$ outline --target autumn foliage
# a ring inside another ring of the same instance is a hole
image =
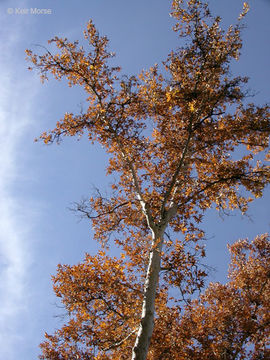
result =
[[[206,2],[197,0],[173,0],[171,16],[176,20],[174,30],[185,42],[184,46],[171,52],[161,66],[156,65],[136,76],[120,76],[120,67],[110,66],[110,60],[115,55],[108,50],[108,38],[100,36],[91,20],[84,34],[87,46],[56,37],[48,42],[57,48],[55,54],[48,50],[42,56],[27,50],[28,58],[39,71],[44,82],[51,73],[57,80],[67,79],[69,86],[80,85],[86,92],[88,109],[80,114],[66,113],[53,130],[40,136],[46,144],[59,141],[66,136],[81,136],[85,133],[91,142],[99,142],[110,156],[107,174],[115,174],[110,196],[106,197],[99,191],[88,200],[77,205],[77,210],[91,221],[97,239],[105,248],[117,244],[122,255],[112,259],[105,251],[96,256],[87,255],[84,262],[76,266],[59,266],[58,273],[54,280],[55,291],[64,303],[71,320],[41,345],[43,352],[41,359],[182,359],[243,359],[244,347],[249,340],[255,345],[254,356],[265,351],[258,339],[261,318],[252,319],[254,306],[245,282],[249,281],[237,264],[246,249],[259,255],[248,260],[254,274],[250,286],[256,286],[256,261],[261,262],[257,240],[250,248],[241,241],[232,248],[234,270],[227,285],[212,284],[204,295],[187,307],[183,315],[183,304],[191,294],[204,286],[205,270],[200,264],[205,253],[202,241],[204,234],[199,225],[206,210],[213,206],[222,211],[238,209],[244,214],[253,198],[260,197],[270,178],[267,153],[270,127],[268,105],[260,106],[245,102],[248,93],[245,89],[248,78],[231,75],[230,62],[239,58],[241,46],[241,22],[248,9],[246,2],[237,24],[224,31],[221,27],[221,18],[212,16]],[[262,236],[261,241],[268,250],[266,238]],[[270,291],[266,285],[261,291]],[[252,317],[245,322],[245,315]],[[225,309],[219,317],[220,308]]]
[[[158,319],[152,342],[153,352],[153,359],[217,360],[228,359],[268,359],[270,355],[270,316],[269,312],[270,294],[270,247],[269,236],[266,234],[256,237],[253,241],[239,240],[229,247],[231,255],[231,262],[229,272],[229,281],[224,285],[220,283],[211,283],[203,294],[196,300],[187,305],[184,312],[169,309],[161,315],[161,319]]]
[[[267,359],[270,354],[269,342],[270,324],[269,304],[270,300],[270,244],[268,235],[257,236],[251,243],[247,240],[240,240],[230,246],[231,260],[228,283],[224,285],[220,283],[211,283],[199,299],[188,303],[183,310],[179,305],[168,305],[167,292],[163,289],[158,295],[156,324],[151,343],[148,359],[191,359],[205,360],[240,359]],[[60,298],[71,318],[69,323],[56,332],[54,336],[46,335],[47,341],[41,345],[44,354],[40,359],[129,359],[134,340],[133,330],[140,316],[142,293],[141,286],[132,274],[131,268],[124,267],[123,260],[109,258],[102,251],[95,258],[87,254],[84,262],[73,266],[63,266],[59,265],[57,275],[53,277],[55,294]]]

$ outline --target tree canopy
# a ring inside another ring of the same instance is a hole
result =
[[[220,17],[211,15],[207,2],[196,0],[173,0],[171,16],[175,19],[174,31],[184,42],[183,46],[171,52],[162,64],[154,66],[138,75],[122,76],[119,67],[110,65],[114,54],[109,50],[107,37],[100,35],[92,21],[88,22],[84,35],[87,45],[82,46],[65,38],[54,37],[49,43],[56,46],[56,53],[46,49],[44,54],[38,55],[27,49],[28,58],[39,71],[43,81],[48,80],[50,74],[58,80],[67,79],[69,86],[81,85],[87,94],[88,109],[80,114],[66,113],[53,130],[42,134],[41,138],[46,144],[59,141],[66,136],[81,136],[85,133],[91,142],[101,144],[110,156],[107,174],[115,174],[110,196],[106,197],[99,191],[87,201],[77,205],[77,210],[92,222],[96,238],[105,248],[96,256],[86,255],[84,262],[75,266],[59,266],[58,274],[54,279],[55,293],[60,297],[72,319],[43,343],[41,359],[153,359],[163,355],[163,359],[184,358],[209,358],[209,351],[215,359],[233,359],[231,354],[243,351],[233,341],[246,343],[246,338],[220,340],[227,330],[226,319],[220,318],[214,336],[209,326],[209,334],[204,328],[208,322],[213,325],[220,296],[224,308],[230,307],[234,292],[239,295],[233,306],[238,307],[242,300],[235,273],[228,285],[211,285],[204,296],[190,305],[182,317],[181,310],[188,296],[204,286],[205,269],[200,265],[206,251],[200,241],[205,237],[200,224],[207,209],[214,206],[219,211],[238,209],[244,214],[253,198],[262,196],[263,189],[269,183],[270,173],[266,162],[269,158],[268,148],[269,134],[269,107],[246,102],[249,93],[246,89],[247,77],[233,76],[230,69],[232,60],[238,60],[242,43],[241,39],[242,21],[249,8],[246,2],[235,26],[223,31]],[[104,250],[115,243],[120,248],[121,256],[113,258]],[[235,317],[230,326],[242,326],[241,320]],[[186,340],[188,345],[179,352],[179,347]],[[233,310],[228,315],[228,319],[236,316]],[[187,328],[194,325],[194,336]],[[213,342],[213,347],[207,348],[209,341]],[[164,344],[168,336],[168,345]]]

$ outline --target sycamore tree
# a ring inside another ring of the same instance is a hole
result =
[[[269,107],[248,103],[249,92],[245,89],[248,78],[231,75],[230,64],[240,55],[242,20],[249,9],[246,3],[235,25],[224,31],[221,27],[221,17],[212,17],[207,2],[198,0],[173,0],[171,16],[175,19],[174,30],[184,45],[170,53],[161,66],[156,65],[136,76],[122,76],[119,68],[110,64],[114,54],[108,49],[108,39],[100,35],[91,20],[83,33],[88,45],[82,46],[65,38],[55,37],[48,43],[57,47],[56,51],[47,49],[40,56],[27,49],[28,58],[39,71],[43,82],[50,74],[58,80],[67,79],[69,86],[81,85],[86,93],[88,109],[80,114],[66,113],[53,130],[42,134],[41,139],[47,144],[60,141],[64,136],[88,136],[90,142],[101,144],[110,156],[106,174],[114,174],[110,197],[105,197],[100,190],[86,202],[77,205],[77,210],[91,221],[96,239],[104,246],[97,256],[87,255],[81,264],[74,266],[60,265],[54,281],[54,288],[67,310],[69,321],[53,335],[46,334],[47,339],[41,346],[43,353],[40,359],[163,359],[188,358],[170,350],[175,339],[170,336],[180,337],[186,324],[179,314],[188,296],[203,286],[206,273],[200,265],[205,251],[200,241],[205,236],[199,225],[207,209],[213,206],[222,211],[238,209],[244,214],[253,199],[261,196],[270,178],[269,168],[266,164],[269,135]],[[120,248],[118,257],[111,257],[106,249],[114,245]],[[217,359],[233,359],[231,355],[217,355]],[[200,341],[196,339],[191,341],[193,348]],[[203,299],[194,305],[195,311],[201,303]]]

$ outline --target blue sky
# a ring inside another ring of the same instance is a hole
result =
[[[66,139],[60,146],[55,145],[47,147],[40,143],[34,143],[34,138],[45,130],[52,128],[57,120],[67,111],[78,112],[84,97],[80,90],[67,88],[66,84],[54,81],[41,85],[37,75],[27,71],[24,50],[28,48],[39,50],[34,44],[47,45],[46,41],[56,35],[76,39],[82,39],[82,31],[91,17],[102,34],[106,34],[111,41],[111,49],[117,53],[116,62],[122,66],[124,73],[134,74],[166,58],[168,52],[179,45],[179,40],[171,30],[172,20],[169,16],[170,0],[83,0],[79,1],[71,0],[1,0],[0,5],[0,95],[0,266],[0,358],[7,360],[36,360],[39,352],[38,345],[42,340],[44,331],[51,332],[62,323],[55,315],[61,314],[61,310],[55,306],[56,301],[51,288],[50,274],[54,274],[58,263],[76,263],[82,260],[85,252],[96,252],[96,245],[92,240],[91,230],[86,222],[78,220],[68,209],[73,201],[78,201],[91,192],[92,184],[102,187],[106,186],[104,171],[107,159],[102,150],[97,146],[93,147],[85,140]],[[247,18],[247,28],[244,33],[244,43],[241,60],[233,65],[233,71],[250,76],[249,86],[257,92],[254,101],[261,104],[269,100],[270,69],[269,22],[270,0],[250,0],[251,10]],[[270,192],[268,188],[262,198],[253,203],[249,211],[252,221],[237,214],[222,220],[211,210],[206,217],[204,227],[208,236],[208,262],[218,270],[212,274],[212,281],[224,281],[228,260],[226,244],[242,237],[253,237],[257,234],[269,231],[269,208]],[[226,24],[235,21],[242,6],[241,0],[212,0],[213,9],[223,17]],[[16,9],[27,9],[31,8],[51,9],[51,15],[16,14]]]

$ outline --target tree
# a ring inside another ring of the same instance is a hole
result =
[[[172,295],[171,288],[178,287],[182,297],[203,286],[204,271],[200,267],[200,259],[205,253],[200,241],[205,236],[199,225],[206,210],[213,205],[219,210],[238,209],[245,213],[249,203],[255,197],[260,197],[270,177],[269,168],[266,164],[269,133],[269,107],[245,103],[249,93],[243,89],[248,81],[247,77],[233,77],[230,72],[230,61],[238,59],[241,46],[241,22],[248,9],[246,2],[237,23],[225,32],[221,27],[221,17],[212,17],[207,2],[197,0],[183,1],[172,1],[172,16],[177,20],[174,30],[186,42],[185,46],[170,53],[162,69],[156,65],[136,76],[119,76],[120,68],[110,65],[110,59],[114,56],[108,49],[108,38],[100,36],[91,20],[84,34],[90,48],[88,52],[77,43],[56,37],[48,42],[59,49],[55,54],[46,49],[45,54],[38,55],[27,49],[28,58],[40,72],[42,81],[47,80],[50,73],[58,80],[66,78],[70,86],[79,85],[85,89],[89,106],[86,111],[79,114],[67,113],[51,132],[42,134],[41,138],[46,144],[59,141],[65,136],[82,136],[85,132],[91,142],[99,142],[111,156],[107,173],[116,175],[110,198],[105,198],[99,191],[86,202],[77,205],[77,210],[90,219],[95,230],[95,238],[106,247],[114,243],[122,249],[122,258],[114,259],[102,252],[96,258],[89,255],[78,268],[60,267],[59,271],[65,279],[61,286],[71,292],[74,303],[69,302],[67,294],[55,288],[70,313],[74,310],[78,317],[60,330],[42,347],[47,359],[66,359],[70,358],[91,359],[125,358],[146,359],[154,327],[155,313],[166,311],[173,298],[176,303],[181,300]],[[86,297],[87,306],[81,304],[81,296]],[[84,269],[86,262],[90,267],[84,276]]]

